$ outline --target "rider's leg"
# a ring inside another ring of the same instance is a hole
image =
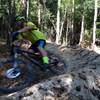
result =
[[[38,50],[40,54],[42,57],[42,61],[44,65],[44,70],[46,70],[48,66],[49,62],[49,57],[48,59],[47,53],[45,49],[46,42],[44,41],[46,40],[41,40],[37,41],[37,42],[34,46],[33,44],[33,49]]]
[[[40,53],[42,57],[43,63],[45,64],[49,64],[49,61],[46,50],[45,49],[46,42],[44,40],[40,40],[39,39],[37,48]]]
[[[49,62],[49,57],[48,59],[47,53],[45,49],[38,46],[37,48],[40,53],[42,57],[42,61],[44,66],[43,69],[45,72],[47,70]]]
[[[46,50],[43,48],[39,46],[37,48],[40,53],[42,57],[43,64],[49,64],[49,61]]]

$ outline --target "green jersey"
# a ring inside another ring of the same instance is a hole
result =
[[[20,33],[18,37],[19,39],[23,39],[22,38],[29,40],[33,45],[36,41],[43,39],[41,40],[45,40],[46,39],[44,33],[40,32],[35,25],[31,22],[27,22],[26,25],[27,26],[32,27],[34,29],[32,30],[24,33]]]

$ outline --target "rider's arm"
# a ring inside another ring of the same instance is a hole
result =
[[[33,25],[34,26],[29,25],[31,26],[26,26],[23,28],[17,31],[20,33],[27,32],[33,30],[37,30],[37,27]]]
[[[37,29],[36,25],[31,22],[28,22],[25,27],[19,30],[18,32],[20,33],[27,32],[33,30],[37,30]]]
[[[30,27],[25,27],[17,31],[12,33],[12,41],[15,41],[16,40],[18,35],[21,33],[31,31],[33,29]]]
[[[34,28],[30,27],[26,26],[28,27],[21,28],[23,29],[18,30],[18,33],[21,33],[30,31]]]
[[[37,28],[33,23],[29,22],[26,24],[28,25],[23,28],[15,32],[13,32],[15,33],[11,35],[14,37],[15,37],[20,33],[27,32],[33,30],[37,30]]]

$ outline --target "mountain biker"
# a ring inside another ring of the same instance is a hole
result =
[[[18,39],[24,39],[29,40],[32,44],[30,48],[34,50],[36,50],[41,54],[43,65],[44,63],[44,67],[43,70],[45,71],[47,69],[49,62],[49,58],[48,58],[46,50],[45,51],[46,39],[44,33],[40,32],[34,23],[30,22],[26,22],[24,17],[22,16],[17,16],[15,20],[15,27],[17,31],[13,32],[12,35],[13,39],[12,37],[12,41],[14,41]]]

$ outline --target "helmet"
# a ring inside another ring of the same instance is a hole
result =
[[[25,17],[21,16],[16,16],[15,20],[18,21],[24,21],[25,19]]]

